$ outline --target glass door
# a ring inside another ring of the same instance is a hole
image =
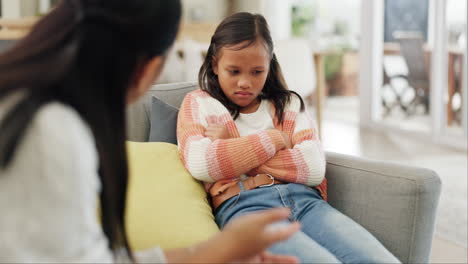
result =
[[[431,104],[430,100],[431,82],[430,74],[431,60],[431,48],[428,44],[428,32],[429,0],[384,0],[384,21],[382,63],[382,81],[380,93],[380,98],[382,109],[380,118],[382,123],[405,130],[429,134],[431,130]]]
[[[361,21],[362,27],[360,61],[361,65],[360,92],[360,124],[364,126],[399,132],[425,140],[451,146],[466,151],[467,147],[467,57],[467,0],[363,0]]]
[[[445,24],[445,28],[447,36],[445,45],[446,49],[444,55],[447,62],[447,84],[444,88],[443,103],[444,120],[443,133],[445,137],[460,138],[466,136],[466,124],[467,120],[466,101],[467,86],[466,77],[467,67],[466,63],[467,45],[467,0],[446,0]]]

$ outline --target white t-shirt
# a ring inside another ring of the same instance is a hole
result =
[[[59,103],[49,103],[41,108],[34,117],[12,161],[6,170],[0,170],[0,263],[24,263],[31,262],[60,263],[97,263],[130,262],[119,254],[115,260],[108,246],[108,241],[97,219],[98,194],[101,188],[98,173],[98,156],[91,130],[74,109]],[[167,262],[163,252],[159,247],[143,252],[134,252],[138,262]],[[0,120],[5,113],[6,102],[0,105]]]
[[[238,118],[235,121],[239,133],[241,137],[257,133],[258,132],[275,128],[273,122],[273,117],[271,111],[271,103],[267,100],[262,100],[259,107],[256,112],[245,114],[240,113]]]
[[[241,137],[257,133],[258,132],[275,128],[273,122],[273,117],[271,113],[271,103],[267,100],[262,100],[259,107],[256,112],[245,114],[240,113],[238,117],[235,121],[239,133]],[[243,181],[248,177],[246,174],[242,174],[240,177]]]

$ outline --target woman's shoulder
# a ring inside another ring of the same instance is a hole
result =
[[[26,164],[31,167],[41,167],[44,160],[57,160],[58,157],[62,162],[72,163],[76,156],[87,155],[92,162],[96,157],[96,149],[94,139],[91,130],[75,109],[62,103],[56,102],[51,102],[40,106],[27,122],[23,136],[20,138],[21,142],[15,151],[15,157],[13,166],[22,166]],[[19,94],[6,99],[0,103],[0,118],[8,113],[23,97]]]
[[[56,102],[51,102],[40,107],[30,122],[26,129],[25,133],[16,149],[14,158],[9,166],[8,170],[1,172],[7,175],[14,175],[13,179],[17,179],[11,184],[20,184],[21,179],[39,179],[46,183],[56,183],[57,186],[75,186],[75,188],[88,188],[92,186],[94,191],[100,188],[96,175],[98,164],[97,152],[91,131],[79,114],[72,107]],[[53,188],[53,186],[45,184],[47,188]]]
[[[16,167],[28,164],[45,172],[50,170],[47,168],[55,168],[60,171],[67,171],[68,177],[56,176],[56,172],[47,173],[47,177],[53,178],[58,177],[60,181],[70,181],[74,182],[83,180],[83,178],[77,178],[72,176],[78,174],[83,174],[94,171],[97,167],[98,161],[98,156],[94,138],[90,128],[77,111],[72,107],[59,102],[50,102],[40,107],[31,122],[22,141],[21,147],[18,150],[18,155],[15,163]],[[92,179],[95,174],[89,173]],[[34,155],[39,156],[34,159]]]
[[[40,137],[46,137],[52,140],[66,136],[70,137],[71,136],[88,137],[92,135],[91,131],[86,123],[75,109],[63,103],[53,101],[40,106],[30,120],[26,127],[26,136],[31,136],[35,138]],[[4,116],[23,98],[23,94],[17,94],[9,97],[0,103],[0,119]]]
[[[59,102],[51,102],[40,107],[32,122],[32,130],[36,130],[38,132],[46,133],[47,137],[51,137],[54,135],[61,137],[65,136],[69,137],[71,136],[76,138],[74,139],[83,138],[88,138],[91,134],[90,128],[75,109],[69,106]]]
[[[61,159],[63,163],[71,163],[75,158],[82,157],[86,157],[83,162],[89,164],[94,164],[97,158],[97,154],[94,137],[90,128],[77,111],[72,107],[59,102],[50,102],[40,107],[31,122],[24,139],[25,143],[30,147],[36,146],[45,156],[56,157],[62,155]]]
[[[52,119],[63,119],[62,121],[69,123],[79,123],[83,122],[80,117],[80,116],[75,109],[69,106],[59,102],[51,102],[39,107],[35,120],[39,121],[46,122]]]

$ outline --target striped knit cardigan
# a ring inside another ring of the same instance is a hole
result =
[[[275,129],[263,131],[248,136],[240,137],[236,124],[228,110],[218,101],[202,90],[196,90],[186,95],[179,111],[177,126],[177,137],[180,156],[185,166],[193,177],[205,183],[208,191],[213,182],[224,181],[228,184],[240,179],[240,175],[245,174],[251,176],[258,174],[270,174],[277,180],[314,186],[319,190],[323,198],[327,200],[325,172],[326,163],[324,154],[313,122],[306,112],[300,112],[300,100],[293,95],[290,104],[285,108],[283,124],[279,125],[275,116],[274,121]],[[212,141],[204,136],[205,128],[210,125],[224,125],[228,130],[230,138]],[[292,149],[286,149],[284,140],[280,131],[284,132],[290,137],[293,147]]]

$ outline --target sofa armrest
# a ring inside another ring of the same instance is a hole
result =
[[[398,258],[404,263],[428,263],[434,231],[436,211],[441,188],[441,181],[438,175],[432,170],[369,160],[335,153],[327,153],[327,170],[326,175],[328,182],[328,197],[331,205],[360,224],[368,230]]]

